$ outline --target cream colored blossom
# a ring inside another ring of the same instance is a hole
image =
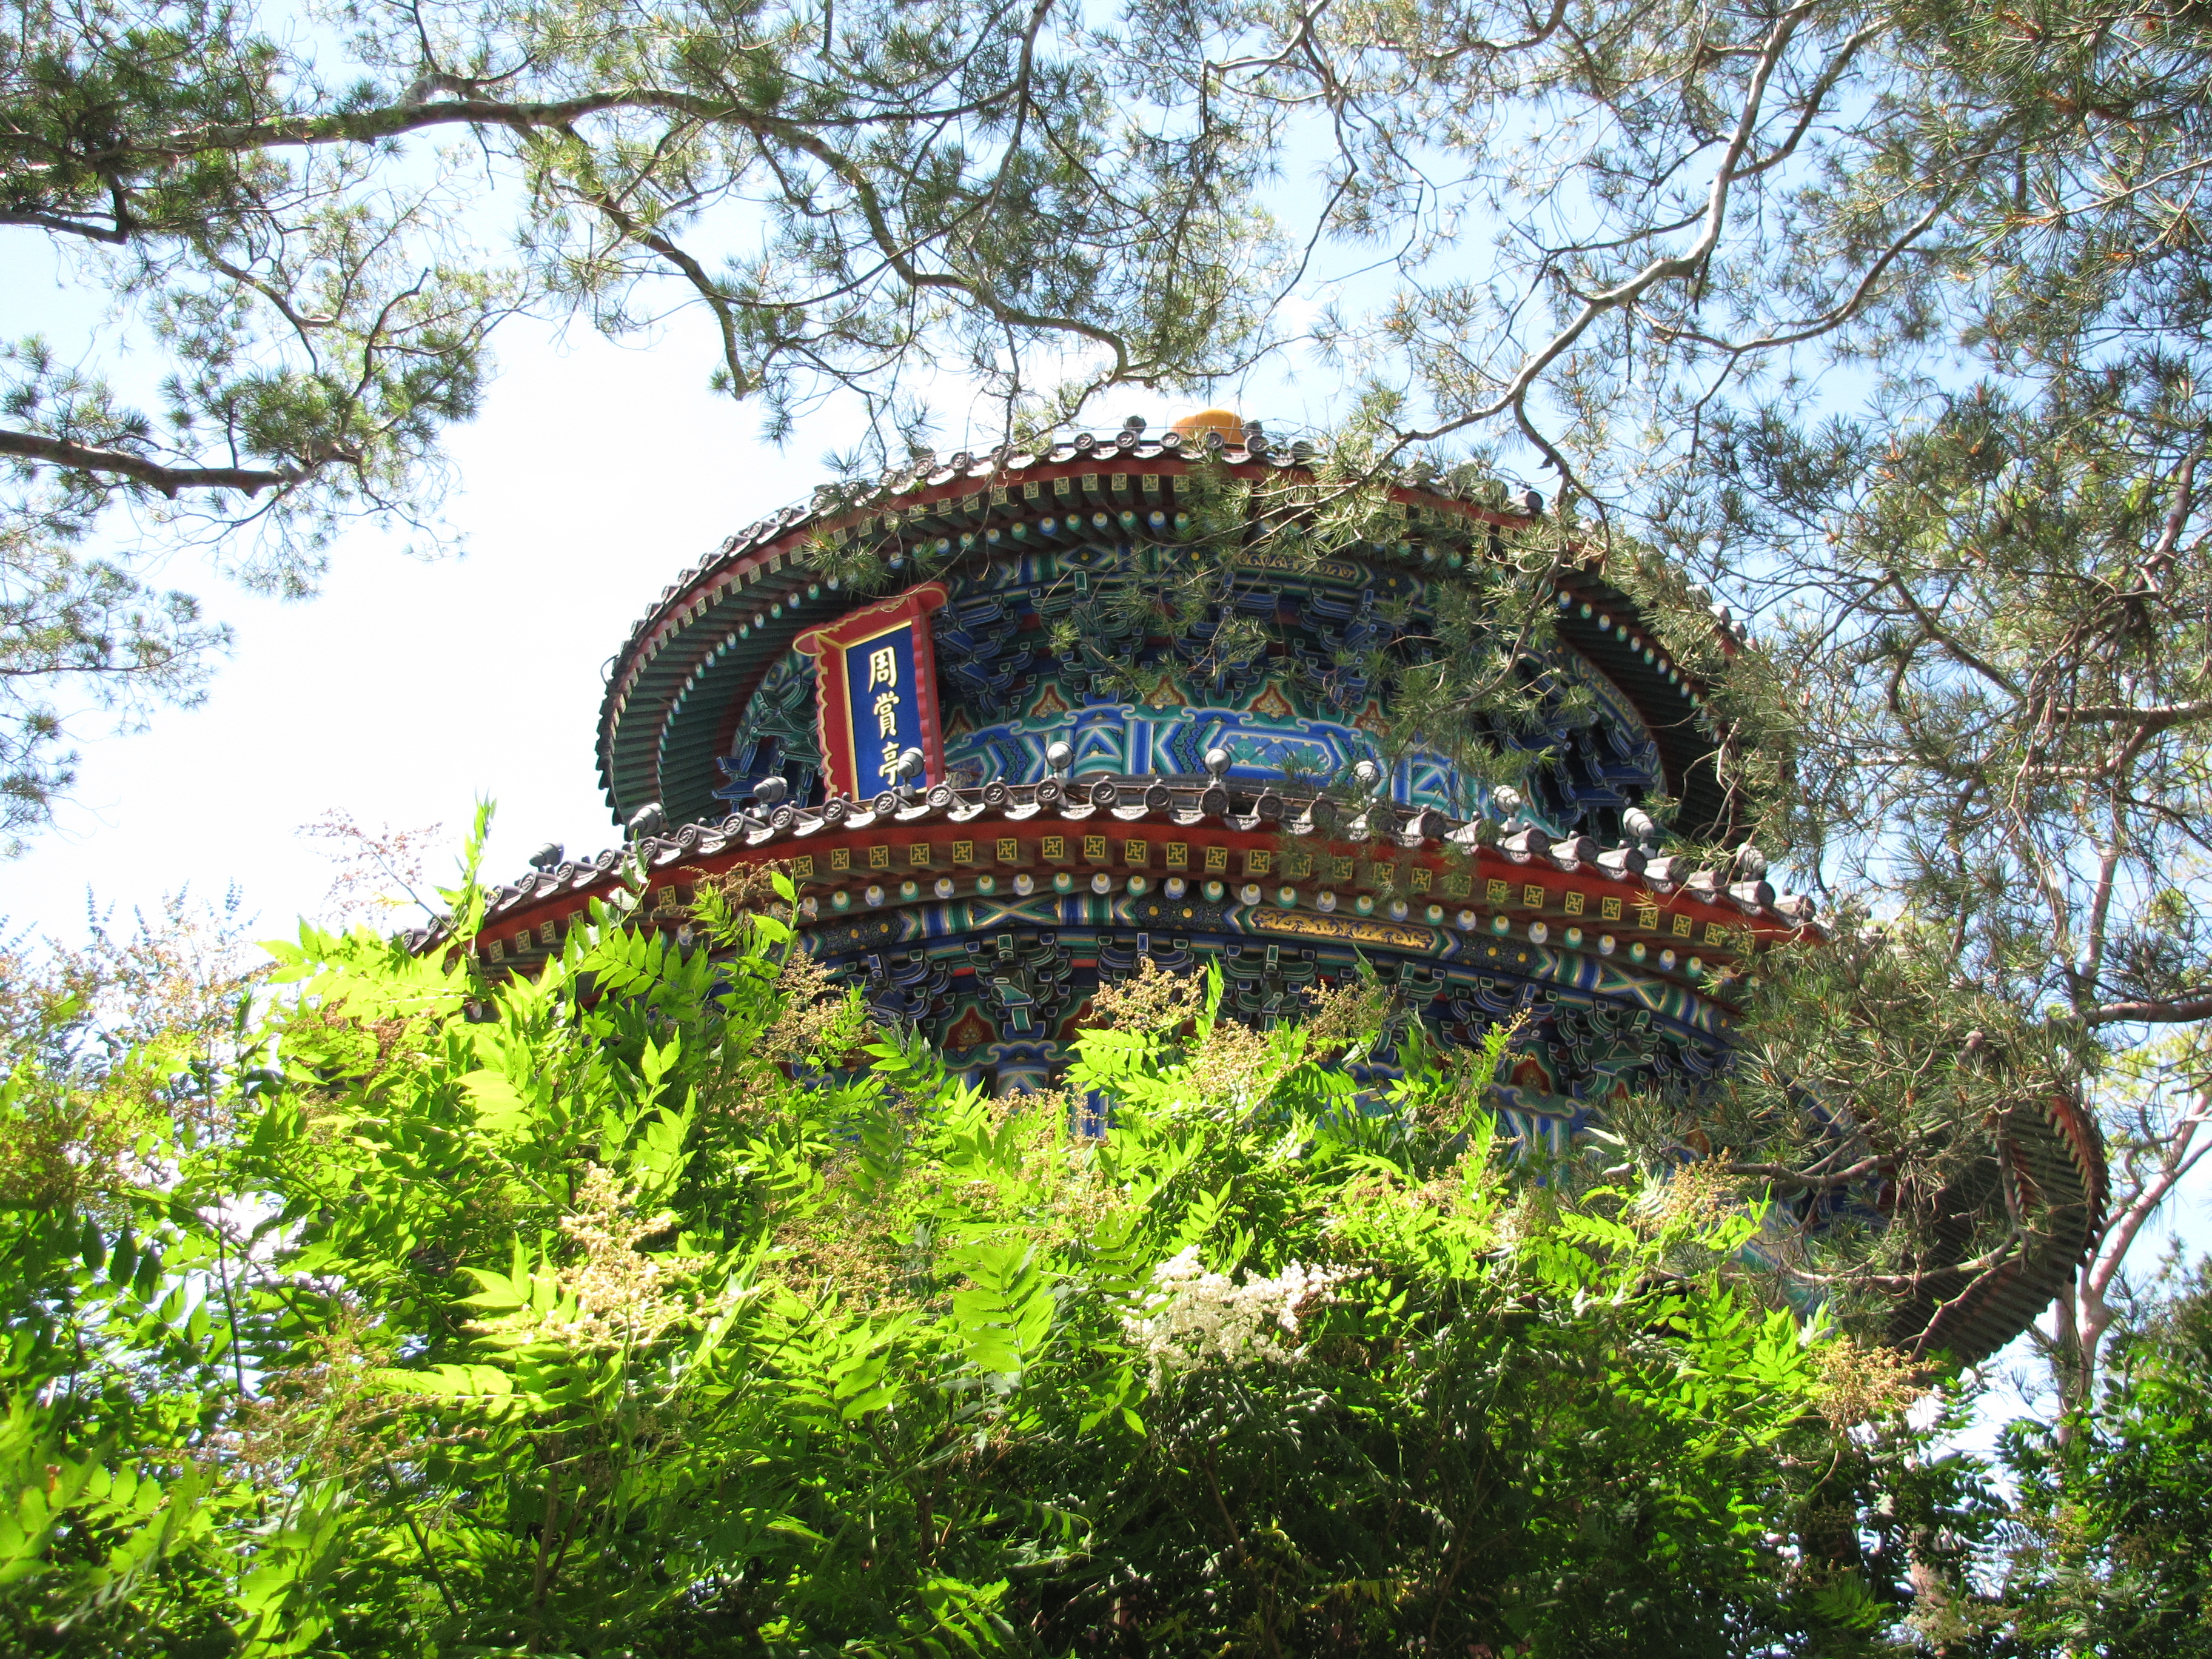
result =
[[[1924,1366],[1903,1349],[1862,1343],[1838,1333],[1814,1345],[1812,1356],[1820,1380],[1815,1398],[1817,1407],[1831,1425],[1842,1429],[1904,1413],[1930,1393]]]
[[[1188,1085],[1200,1100],[1246,1109],[1266,1099],[1275,1085],[1297,1062],[1293,1051],[1277,1048],[1267,1034],[1232,1018],[1224,1018],[1213,1026],[1189,1059]]]
[[[1150,1364],[1152,1388],[1158,1389],[1167,1376],[1212,1363],[1231,1367],[1265,1361],[1285,1365],[1304,1358],[1304,1350],[1294,1347],[1302,1315],[1309,1306],[1328,1299],[1334,1285],[1356,1276],[1351,1270],[1310,1268],[1293,1261],[1273,1278],[1248,1278],[1239,1285],[1224,1275],[1203,1270],[1194,1245],[1154,1267],[1152,1290],[1121,1320],[1125,1333]]]
[[[1741,1184],[1723,1166],[1728,1153],[1715,1158],[1692,1160],[1674,1168],[1650,1182],[1638,1204],[1638,1210],[1654,1231],[1684,1223],[1700,1231],[1710,1230],[1725,1217],[1740,1210],[1745,1200]]]
[[[1302,1021],[1308,1038],[1309,1052],[1317,1056],[1333,1054],[1370,1042],[1378,1035],[1393,1010],[1395,998],[1392,988],[1373,981],[1349,976],[1322,991]]]
[[[1090,1024],[1101,1027],[1113,1026],[1167,1034],[1176,1031],[1203,1010],[1205,981],[1194,974],[1176,974],[1165,969],[1149,954],[1141,959],[1134,974],[1117,982],[1103,983],[1091,1000]]]
[[[537,1327],[538,1336],[584,1347],[612,1347],[650,1340],[692,1310],[689,1299],[666,1294],[668,1282],[697,1267],[696,1259],[643,1255],[638,1243],[670,1224],[667,1215],[639,1216],[629,1198],[604,1169],[587,1165],[572,1212],[561,1219],[560,1229],[582,1252],[558,1272],[563,1308],[573,1305],[573,1314],[546,1316]]]
[[[781,963],[775,986],[781,1012],[760,1039],[756,1050],[761,1057],[778,1064],[835,1060],[866,1034],[866,1018],[854,1008],[852,996],[807,950],[795,945]]]

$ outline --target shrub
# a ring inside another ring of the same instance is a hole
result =
[[[878,1030],[795,949],[786,921],[707,891],[690,950],[599,909],[538,977],[489,981],[465,952],[419,959],[387,939],[304,929],[225,1046],[191,1073],[222,1110],[142,1141],[140,1177],[64,1206],[9,1208],[9,1413],[0,1449],[17,1501],[0,1526],[0,1599],[40,1650],[381,1654],[1708,1654],[1873,1645],[1903,1594],[1899,1552],[1856,1541],[1884,1528],[1844,1419],[1897,1405],[1881,1364],[1759,1303],[1730,1268],[1755,1220],[1656,1188],[1576,1190],[1499,1147],[1484,1097],[1505,1036],[1461,1054],[1401,1038],[1403,1081],[1363,1091],[1351,1067],[1388,1012],[1370,987],[1265,1033],[1221,1018],[1219,982],[1145,973],[1102,997],[1062,1093],[988,1098],[910,1036]]]

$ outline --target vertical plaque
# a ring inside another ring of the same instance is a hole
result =
[[[862,802],[896,786],[893,768],[901,751],[917,747],[924,756],[924,783],[942,780],[943,761],[936,701],[931,613],[947,600],[944,585],[932,582],[850,613],[834,623],[804,633],[793,642],[795,650],[817,659],[817,725],[829,789]]]

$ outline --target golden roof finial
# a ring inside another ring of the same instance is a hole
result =
[[[1187,437],[1201,437],[1207,432],[1220,432],[1227,441],[1240,440],[1245,431],[1243,418],[1233,410],[1214,406],[1182,416],[1173,422],[1170,430]]]

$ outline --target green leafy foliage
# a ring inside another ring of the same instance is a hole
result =
[[[1901,1394],[1850,1388],[1872,1357],[1760,1303],[1734,1264],[1758,1220],[1740,1212],[1542,1178],[1498,1144],[1484,1097],[1506,1037],[1458,1055],[1409,1047],[1403,1080],[1363,1091],[1340,1062],[1375,1040],[1382,1005],[1362,987],[1265,1034],[1218,1017],[1219,986],[1146,973],[1105,997],[1062,1095],[985,1097],[909,1035],[875,1030],[793,945],[782,896],[706,892],[690,951],[599,909],[536,979],[488,979],[463,942],[441,957],[309,928],[274,951],[273,983],[191,1076],[219,1110],[158,1134],[135,1182],[0,1211],[9,1262],[0,1606],[36,1651],[283,1654],[1619,1652],[1857,1651],[1911,1605],[1905,1533],[1929,1513],[1967,1525],[1971,1472],[1911,1487]],[[1111,1103],[1103,1138],[1075,1132],[1083,1096]]]
[[[2022,1487],[2021,1518],[2002,1593],[2021,1610],[2016,1652],[2096,1652],[2120,1658],[2212,1654],[2212,1607],[2205,1593],[2212,1559],[2212,1419],[2208,1420],[2203,1380],[2212,1364],[2212,1285],[2202,1264],[2194,1274],[2178,1277],[2118,1342],[2102,1390],[2070,1435],[2062,1437],[2040,1424],[2018,1423],[2008,1431],[2006,1455]]]

